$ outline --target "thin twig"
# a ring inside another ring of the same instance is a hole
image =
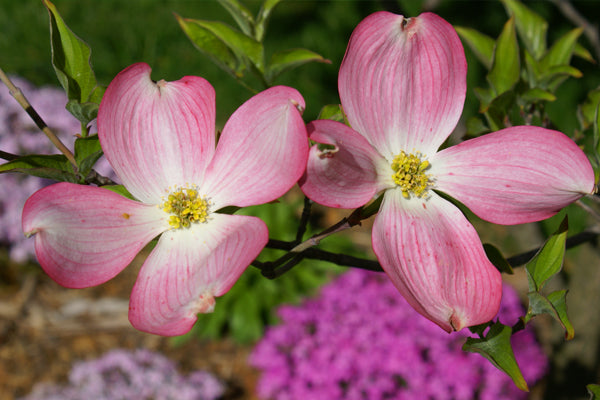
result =
[[[596,54],[596,58],[600,61],[600,36],[598,30],[598,26],[592,24],[578,12],[572,4],[567,0],[549,0],[555,4],[565,17],[577,26],[581,27],[584,31],[585,36],[587,37]]]
[[[592,208],[586,204],[581,201],[581,198],[574,203],[578,206],[583,209],[593,217],[599,222],[600,222],[600,214],[597,212]]]
[[[10,79],[0,67],[0,78],[6,85],[9,89],[10,94],[14,97],[21,106],[28,114],[32,119],[40,130],[46,135],[56,148],[60,150],[74,167],[77,172],[77,163],[72,152],[65,146],[46,124],[28,101],[20,89],[14,85]]]

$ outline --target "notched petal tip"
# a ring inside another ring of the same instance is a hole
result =
[[[301,115],[304,113],[305,108],[302,104],[297,101],[293,99],[289,99],[290,103],[298,110]]]
[[[212,293],[206,293],[201,295],[200,295],[196,302],[191,304],[190,308],[193,312],[195,314],[201,313],[202,314],[212,313],[215,308],[216,300]]]

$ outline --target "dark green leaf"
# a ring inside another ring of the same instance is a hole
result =
[[[490,132],[490,128],[478,117],[473,116],[468,119],[466,124],[467,130],[467,135],[470,137],[477,137],[485,133]]]
[[[594,89],[589,92],[585,101],[580,107],[581,112],[583,119],[584,125],[584,129],[587,129],[588,127],[593,125],[596,117],[596,111],[600,103],[600,86],[599,88]]]
[[[528,8],[518,0],[502,0],[508,14],[514,16],[517,30],[527,49],[533,55],[535,59],[540,59],[546,50],[546,36],[548,24],[543,18]]]
[[[77,162],[80,174],[85,177],[91,170],[97,161],[103,154],[97,134],[83,138],[76,139],[74,147],[75,150],[74,155]]]
[[[590,396],[589,400],[600,400],[600,385],[596,384],[588,384],[586,387],[587,391]]]
[[[525,266],[529,283],[529,288],[531,292],[536,292],[540,291],[546,282],[553,276],[559,272],[562,267],[565,251],[565,247],[568,225],[568,217],[565,216],[558,229],[546,242],[542,248],[538,252]]]
[[[493,99],[488,108],[484,114],[492,131],[496,131],[505,127],[505,122],[507,115],[515,101],[515,93],[512,89]]]
[[[263,39],[266,32],[266,28],[267,24],[272,12],[276,5],[280,3],[283,0],[264,0],[261,8],[258,14],[255,27],[255,37],[257,41],[262,42]]]
[[[43,0],[49,12],[50,22],[52,57],[52,63],[59,81],[65,90],[69,100],[76,100],[80,102],[86,102],[90,100],[90,96],[97,84],[95,76],[90,64],[90,56],[91,52],[89,46],[73,33],[65,23],[54,5],[48,0]]]
[[[517,387],[522,390],[528,391],[528,386],[521,372],[514,356],[510,340],[512,332],[511,327],[498,323],[492,325],[485,338],[468,338],[462,349],[466,351],[479,353],[487,359],[496,367],[510,376]]]
[[[311,62],[331,63],[331,61],[324,58],[318,54],[306,49],[290,49],[274,53],[271,58],[267,71],[265,75],[268,81],[272,81],[281,74],[286,71]]]
[[[17,172],[42,178],[60,181],[75,183],[79,182],[79,177],[73,170],[71,163],[62,155],[27,155],[0,165],[0,173],[7,172]]]
[[[514,23],[514,19],[510,18],[506,23],[501,34],[496,42],[492,67],[487,77],[492,87],[494,88],[496,95],[501,95],[509,90],[519,81],[520,73],[519,49],[517,41]]]
[[[237,0],[218,0],[221,5],[225,8],[234,19],[244,34],[251,37],[254,35],[254,19],[250,11],[242,4]]]
[[[485,251],[488,258],[492,263],[501,273],[514,274],[514,272],[511,266],[506,259],[502,254],[499,249],[488,243],[483,244],[484,251]]]
[[[457,32],[461,38],[469,47],[473,52],[479,61],[483,63],[488,70],[491,69],[493,60],[495,41],[490,37],[472,28],[454,26]]]

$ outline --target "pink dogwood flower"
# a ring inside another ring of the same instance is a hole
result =
[[[352,35],[340,69],[338,82],[341,103],[350,126],[327,120],[314,121],[308,125],[309,139],[326,146],[316,145],[311,148],[306,173],[301,182],[302,191],[312,200],[330,207],[353,208],[362,206],[383,192],[383,200],[372,230],[372,246],[381,265],[401,293],[417,311],[449,332],[489,321],[498,311],[502,293],[501,275],[487,258],[476,231],[458,208],[437,193],[442,192],[460,201],[482,219],[499,224],[519,224],[548,218],[570,203],[594,190],[594,173],[587,158],[574,142],[560,132],[532,126],[511,127],[437,151],[455,127],[461,115],[466,92],[466,60],[460,40],[450,24],[432,13],[425,13],[413,19],[386,12],[378,12],[368,17],[358,25]]]
[[[304,109],[303,97],[293,88],[278,86],[261,92],[242,105],[227,122],[216,146],[215,117],[215,91],[203,77],[187,76],[175,82],[151,81],[149,66],[139,62],[120,72],[109,86],[101,103],[98,115],[99,138],[105,154],[125,188],[139,201],[130,200],[108,189],[65,183],[57,183],[34,193],[25,204],[22,222],[24,232],[29,236],[34,235],[36,255],[43,269],[59,284],[74,288],[94,286],[109,280],[123,270],[150,241],[158,236],[158,241],[141,268],[130,298],[129,320],[136,329],[162,335],[179,335],[189,331],[200,313],[213,311],[216,297],[227,292],[268,241],[268,231],[264,222],[255,217],[218,213],[225,206],[248,206],[269,202],[286,193],[302,175],[307,161],[308,149],[306,129],[299,111]]]

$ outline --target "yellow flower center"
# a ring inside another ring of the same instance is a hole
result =
[[[411,194],[420,197],[426,197],[428,189],[432,186],[431,175],[425,174],[425,170],[431,165],[428,160],[422,160],[422,155],[419,151],[414,154],[408,154],[403,151],[394,157],[391,167],[394,172],[392,178],[396,185],[400,187],[403,197],[409,199]]]
[[[202,223],[208,221],[209,209],[209,201],[204,197],[199,196],[196,188],[181,188],[168,195],[165,201],[161,206],[163,210],[171,215],[168,222],[173,229],[188,228],[194,223]]]

